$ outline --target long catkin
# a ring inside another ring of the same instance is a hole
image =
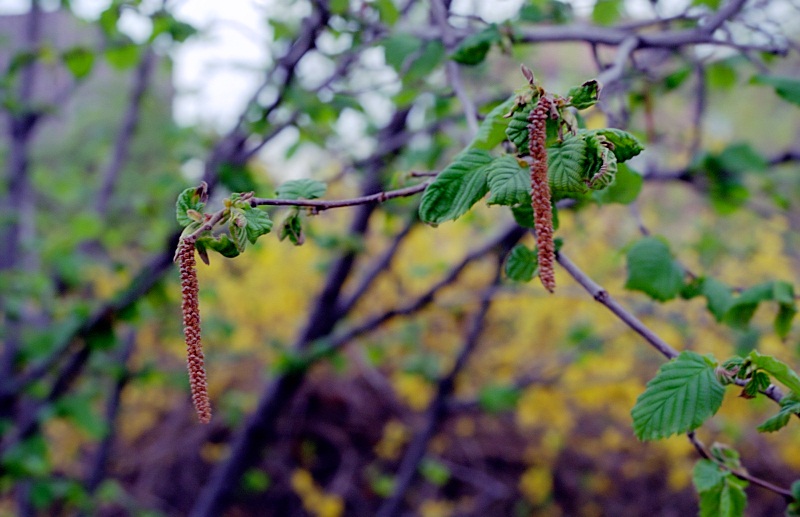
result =
[[[553,292],[555,288],[554,264],[555,260],[555,248],[553,238],[553,230],[551,196],[548,178],[548,169],[546,145],[546,121],[550,114],[551,102],[546,96],[542,95],[528,116],[529,144],[530,154],[532,159],[531,168],[532,208],[533,208],[538,252],[539,276],[543,285],[549,292]]]
[[[187,348],[187,362],[192,398],[199,420],[203,423],[209,423],[211,418],[211,408],[209,400],[201,339],[200,318],[198,300],[199,286],[197,277],[194,242],[186,240],[181,240],[177,255],[180,271],[182,295],[182,308],[184,335]]]

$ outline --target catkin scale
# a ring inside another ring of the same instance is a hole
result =
[[[209,423],[211,418],[211,409],[209,400],[201,339],[199,306],[198,301],[199,286],[197,276],[194,243],[184,238],[179,244],[177,258],[180,270],[184,335],[187,348],[187,362],[192,398],[199,420],[203,423]]]
[[[539,276],[543,285],[549,292],[553,292],[555,288],[554,266],[555,258],[555,248],[553,238],[553,231],[551,197],[548,178],[548,170],[546,144],[546,121],[550,114],[551,102],[546,96],[542,95],[528,116],[529,146],[532,162],[530,167],[531,175],[532,203],[536,233],[536,237],[538,252]]]

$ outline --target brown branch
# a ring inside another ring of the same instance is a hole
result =
[[[301,200],[254,198],[251,201],[252,206],[281,206],[304,207],[312,208],[316,211],[321,211],[329,209],[355,206],[369,204],[381,203],[391,199],[412,196],[422,192],[432,181],[429,181],[395,190],[379,192],[350,199],[336,200]]]
[[[399,513],[405,495],[415,478],[421,461],[424,457],[428,445],[441,421],[447,413],[447,400],[454,391],[456,377],[465,366],[470,356],[478,344],[493,297],[499,283],[502,260],[502,254],[498,259],[498,266],[490,285],[483,291],[479,308],[474,316],[454,365],[448,373],[438,381],[436,394],[426,410],[426,418],[425,423],[421,430],[415,434],[402,459],[397,473],[395,477],[395,485],[392,494],[382,505],[376,513],[377,517],[394,517]]]

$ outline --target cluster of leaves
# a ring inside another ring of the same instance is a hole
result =
[[[718,411],[722,403],[726,384],[735,384],[743,386],[741,397],[753,398],[767,390],[773,381],[784,385],[790,392],[781,399],[779,412],[757,427],[758,432],[774,432],[787,425],[792,416],[800,416],[800,376],[787,365],[776,358],[753,351],[746,357],[734,357],[720,364],[710,355],[702,356],[696,352],[685,351],[661,367],[655,377],[648,383],[645,391],[638,399],[631,413],[636,436],[643,440],[659,439],[695,430]],[[739,461],[737,452],[725,447],[717,446],[712,449],[712,459],[698,461],[694,474],[694,484],[700,496],[701,516],[738,516],[743,514],[746,503],[745,487],[747,483],[736,475],[745,472]]]
[[[444,168],[424,193],[419,210],[421,220],[434,226],[461,217],[489,193],[487,204],[509,206],[519,224],[533,228],[528,150],[528,116],[540,97],[548,94],[532,81],[527,87],[497,106],[485,117],[473,141]],[[597,81],[590,81],[569,90],[565,97],[554,96],[555,111],[547,126],[548,176],[554,199],[591,199],[590,193],[602,194],[614,185],[621,163],[640,153],[643,147],[633,135],[622,130],[609,128],[592,130],[578,127],[578,119],[570,109],[580,110],[588,108],[597,102],[600,86]],[[638,191],[642,179],[626,168],[623,189]],[[495,156],[490,151],[506,141],[512,152]],[[531,256],[518,251],[511,255],[513,260],[524,258],[529,261]],[[601,197],[597,201],[614,201],[613,197]],[[629,194],[618,192],[619,196],[629,198]]]
[[[209,264],[208,249],[212,250],[228,258],[236,257],[245,251],[248,243],[255,244],[260,236],[268,234],[272,230],[273,222],[267,213],[257,207],[253,197],[253,192],[243,193],[233,193],[223,201],[223,207],[214,223],[208,224],[215,218],[214,214],[204,212],[207,195],[207,187],[204,182],[201,186],[185,189],[179,196],[176,202],[176,218],[179,224],[184,227],[183,237],[194,236],[196,249],[204,263]],[[277,188],[276,199],[289,200],[314,199],[324,195],[327,187],[324,183],[311,179],[289,180]],[[303,239],[300,208],[296,208],[283,220],[279,236],[280,240],[288,239],[296,245],[303,244]]]

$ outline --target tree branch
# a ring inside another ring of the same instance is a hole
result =
[[[499,282],[503,254],[499,254],[497,268],[489,286],[483,291],[479,308],[474,316],[452,369],[438,381],[436,394],[426,410],[426,419],[423,428],[417,432],[406,450],[395,478],[395,483],[392,495],[385,501],[376,514],[379,517],[395,517],[399,512],[405,495],[417,473],[419,465],[425,454],[429,442],[447,411],[446,401],[454,391],[456,377],[466,365],[467,361],[477,345],[485,324],[486,317]]]

